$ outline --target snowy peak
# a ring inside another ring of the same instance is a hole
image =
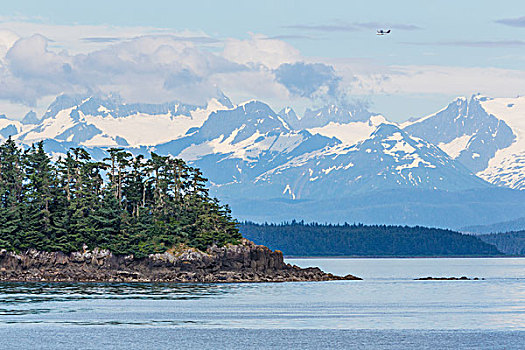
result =
[[[487,167],[490,159],[494,157],[498,150],[510,146],[516,137],[507,123],[485,109],[482,104],[487,99],[476,94],[469,101],[465,98],[459,98],[452,102],[443,110],[414,122],[405,124],[404,129],[409,133],[431,142],[437,145],[453,158],[456,159],[473,172],[479,172]]]
[[[24,125],[20,122],[7,119],[4,114],[2,118],[2,116],[0,116],[0,140],[4,140],[11,136],[12,137],[16,138],[17,134],[22,130],[23,130]]]
[[[403,138],[408,138],[408,135],[404,132],[397,126],[391,123],[381,123],[371,135],[370,139],[381,139],[386,137],[390,137],[395,134],[398,135],[402,135]]]
[[[98,96],[83,97],[79,96],[60,95],[50,106],[39,124],[19,135],[19,139],[27,143],[48,139],[72,142],[88,147],[127,146],[150,146],[169,141],[185,135],[190,129],[200,127],[212,112],[229,108],[216,99],[210,100],[207,106],[197,106],[174,102],[159,104],[125,104],[119,96],[102,97]],[[222,98],[225,103],[231,103],[228,99]]]
[[[490,185],[477,177],[437,147],[419,138],[411,136],[394,124],[384,123],[379,125],[369,137],[353,145],[341,144],[332,146],[294,158],[280,166],[268,171],[257,178],[256,183],[282,183],[281,195],[294,199],[308,198],[331,195],[338,197],[364,191],[404,188],[412,188],[454,190],[462,190],[489,186]]]
[[[465,130],[472,131],[476,130],[482,125],[485,120],[485,114],[480,118],[476,118],[468,114],[469,106],[467,99],[462,97],[456,99],[445,108],[434,114],[427,116],[415,121],[406,123],[402,125],[405,130],[412,134],[424,138],[433,143],[444,142],[448,142],[463,134]]]
[[[235,109],[222,110],[212,113],[203,124],[196,135],[202,140],[211,140],[222,136],[232,135],[235,131],[234,142],[242,141],[255,134],[263,135],[268,133],[279,134],[290,130],[286,122],[271,109],[267,104],[257,101],[250,101],[239,105]]]
[[[173,116],[180,115],[190,116],[190,112],[200,109],[206,108],[206,106],[201,106],[185,104],[177,101],[159,104],[136,103],[128,104],[124,102],[121,97],[116,95],[102,96],[59,95],[56,99],[50,106],[43,118],[53,117],[61,111],[71,108],[85,115],[110,116],[117,118],[124,118],[132,115],[139,114],[155,115],[168,114]]]
[[[40,120],[38,118],[35,112],[33,111],[29,111],[24,117],[21,121],[22,124],[27,125],[33,125],[38,124]]]
[[[58,113],[64,110],[70,109],[81,104],[85,98],[81,96],[76,95],[72,95],[62,94],[57,97],[50,105],[42,118],[42,120],[55,117]]]
[[[348,104],[341,106],[331,104],[315,109],[306,109],[306,110],[302,118],[299,118],[290,107],[285,108],[279,113],[290,125],[290,126],[296,130],[322,127],[330,123],[345,124],[353,122],[363,122],[368,120],[374,113],[369,112],[366,108],[359,104],[352,105]]]
[[[419,138],[409,136],[405,131],[401,130],[398,126],[391,124],[381,124],[372,134],[368,139],[358,144],[357,149],[371,155],[371,159],[378,160],[385,165],[381,173],[389,172],[393,174],[396,172],[402,176],[407,172],[409,173],[414,170],[421,170],[422,168],[435,169],[442,166],[448,166],[455,167],[455,165],[445,153],[433,145]]]
[[[498,145],[498,150],[489,161],[487,167],[479,172],[478,175],[487,180],[497,185],[516,189],[525,190],[525,97],[509,98],[491,98],[481,97],[477,99],[484,110],[498,118],[498,120],[508,126],[512,131],[513,135],[512,142],[506,142]]]
[[[450,156],[458,161],[482,178],[496,185],[516,189],[525,189],[525,97],[507,98],[491,98],[479,95],[473,95],[469,101],[464,98],[457,99],[442,110],[435,114],[420,119],[414,122],[404,124],[404,129],[411,134],[425,139],[436,144]]]
[[[307,111],[301,119],[289,106],[277,113],[264,102],[253,100],[235,106],[224,96],[209,101],[205,107],[175,102],[157,104],[126,103],[118,96],[75,96],[61,95],[53,102],[41,120],[32,112],[21,122],[0,118],[0,138],[12,136],[26,144],[46,139],[59,152],[80,145],[101,153],[104,147],[126,147],[135,152],[144,152],[148,149],[182,158],[203,170],[209,178],[213,189],[225,196],[240,195],[246,191],[268,198],[323,198],[373,190],[412,188],[448,190],[462,190],[490,186],[473,172],[495,184],[517,188],[525,188],[525,99],[492,99],[477,95],[470,98],[458,98],[440,111],[429,116],[400,125],[388,122],[383,116],[370,113],[360,105],[342,107],[333,105]]]
[[[300,146],[304,148],[313,147],[310,143],[314,143],[316,147],[323,147],[328,143],[333,144],[339,142],[323,137],[313,137],[308,131],[292,131],[282,117],[276,114],[267,104],[257,101],[250,101],[239,105],[235,108],[211,113],[202,126],[182,138],[157,146],[158,150],[193,161],[200,160],[210,156],[235,158],[253,164],[259,161],[270,153],[274,159],[277,155],[285,157]],[[312,142],[304,143],[312,138]]]
[[[300,120],[295,111],[290,107],[285,107],[279,112],[279,116],[281,116],[286,123],[292,128],[297,130],[301,128],[299,126]]]

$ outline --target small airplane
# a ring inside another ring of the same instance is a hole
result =
[[[390,33],[391,31],[390,29],[385,31],[383,29],[377,30],[376,36],[377,35],[385,35]]]

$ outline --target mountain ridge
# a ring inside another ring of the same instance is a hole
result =
[[[29,112],[23,122],[0,118],[0,138],[12,137],[25,145],[44,140],[46,149],[56,157],[65,154],[70,147],[83,146],[97,158],[103,156],[108,147],[122,147],[135,154],[146,154],[150,151],[181,158],[202,169],[209,180],[213,194],[232,202],[234,211],[248,198],[256,198],[262,201],[282,200],[309,201],[316,207],[330,198],[376,193],[392,190],[407,191],[419,188],[429,191],[424,197],[428,199],[433,190],[454,192],[490,188],[498,186],[520,189],[524,181],[525,157],[521,168],[521,151],[525,154],[519,113],[525,113],[525,99],[493,99],[478,95],[456,99],[443,109],[431,115],[399,124],[390,122],[380,114],[369,112],[360,105],[339,107],[330,105],[308,111],[300,118],[291,107],[276,112],[263,101],[252,100],[236,105],[224,96],[210,101],[204,106],[186,105],[176,101],[157,105],[124,102],[117,96],[78,96],[60,95],[40,118]],[[336,219],[340,215],[333,211],[326,219]],[[493,220],[514,219],[501,215]]]

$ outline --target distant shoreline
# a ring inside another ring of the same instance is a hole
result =
[[[495,257],[520,255],[522,251],[508,251],[503,248],[509,245],[497,245],[486,242],[475,236],[463,234],[449,230],[416,226],[412,227],[391,225],[333,224],[306,223],[292,221],[291,223],[271,224],[261,224],[246,222],[238,225],[241,233],[246,238],[273,249],[278,249],[284,252],[285,256],[308,257],[350,257],[361,258],[392,257],[405,258],[420,257],[424,258],[433,257]]]

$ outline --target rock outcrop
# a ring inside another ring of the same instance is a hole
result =
[[[428,281],[429,280],[434,281],[453,280],[481,280],[477,277],[471,278],[465,277],[467,276],[457,277],[433,277],[429,276],[427,277],[423,277],[415,279],[416,280]],[[482,281],[484,278],[481,278]]]
[[[205,252],[189,248],[176,252],[168,252],[150,255],[144,258],[136,258],[132,255],[114,255],[110,251],[98,249],[70,253],[37,251],[32,249],[24,253],[9,252],[5,250],[0,251],[0,281],[35,281],[58,282],[269,282],[302,281],[354,280],[361,279],[352,275],[336,276],[322,271],[318,268],[301,268],[284,263],[282,252],[272,251],[265,246],[255,245],[252,241],[244,240],[238,245],[230,245],[223,247],[211,247]]]

